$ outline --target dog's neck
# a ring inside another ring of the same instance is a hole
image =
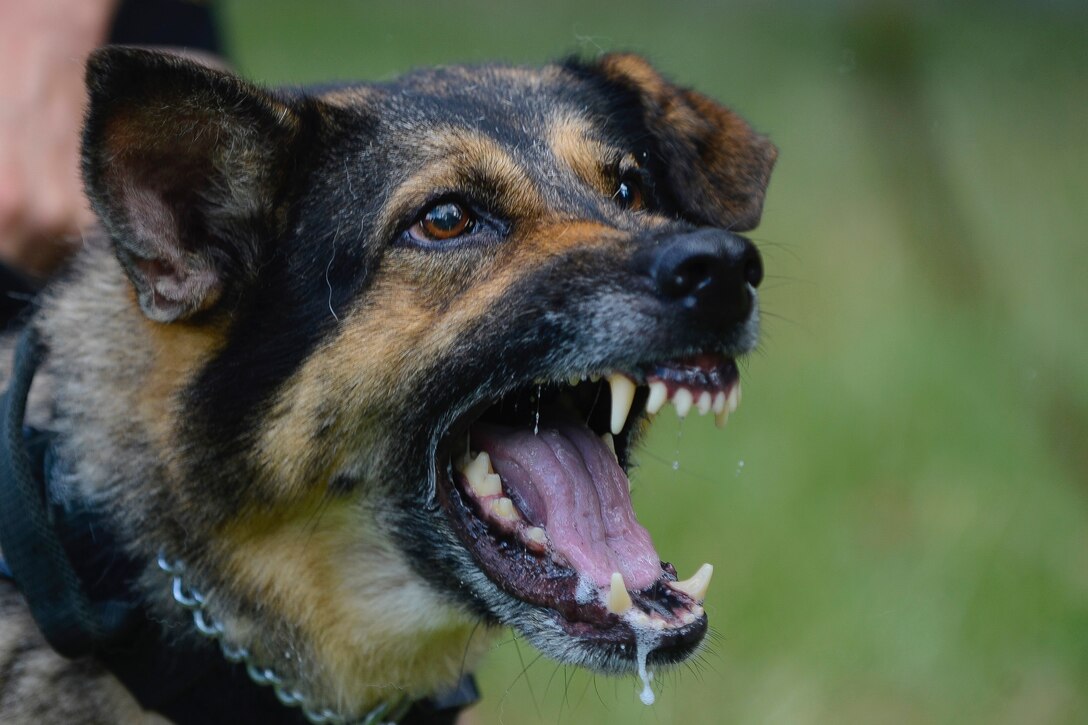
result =
[[[46,294],[35,322],[48,348],[59,450],[71,482],[52,495],[88,502],[109,517],[130,557],[148,564],[138,586],[146,603],[166,622],[191,624],[171,596],[169,581],[154,565],[161,550],[186,560],[192,583],[205,593],[208,613],[223,625],[225,637],[288,680],[305,684],[312,699],[336,703],[347,713],[363,712],[394,694],[418,698],[448,688],[484,651],[491,640],[468,615],[452,607],[419,576],[382,530],[380,504],[358,496],[329,501],[313,495],[272,510],[222,510],[206,492],[217,482],[190,480],[186,456],[194,454],[178,441],[184,410],[177,397],[220,343],[219,334],[200,325],[164,325],[146,320],[136,304],[131,287],[106,244],[91,241],[67,278]]]

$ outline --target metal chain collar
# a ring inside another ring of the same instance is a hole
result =
[[[172,577],[172,595],[175,602],[191,613],[194,626],[204,636],[217,641],[225,659],[233,663],[244,663],[249,678],[259,686],[272,686],[277,699],[286,707],[299,707],[307,721],[316,725],[395,725],[411,706],[411,701],[405,697],[381,704],[358,719],[350,720],[333,709],[316,704],[306,695],[288,683],[272,669],[255,663],[246,647],[229,644],[225,639],[223,626],[204,609],[205,597],[200,591],[183,580],[185,565],[181,560],[171,561],[161,552],[156,563],[161,571]]]

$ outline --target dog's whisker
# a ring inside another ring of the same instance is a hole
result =
[[[539,659],[540,655],[536,658],[527,666],[526,666],[515,634],[514,640],[514,644],[517,655],[522,668],[522,675],[524,675],[526,684],[538,718],[541,717],[541,713],[539,703],[533,690],[531,679],[528,674],[531,666]]]
[[[484,625],[482,620],[475,623],[466,641],[465,647],[461,659],[460,666],[458,672],[458,680],[464,677],[466,673],[466,665],[472,641],[480,627]]]

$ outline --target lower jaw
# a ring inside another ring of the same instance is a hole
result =
[[[496,601],[489,609],[498,620],[520,632],[536,647],[556,660],[606,674],[627,675],[639,673],[640,667],[677,664],[693,656],[702,644],[708,627],[708,620],[701,606],[694,605],[686,621],[654,626],[647,612],[634,605],[622,614],[614,614],[595,602],[578,604],[579,574],[572,569],[562,567],[549,559],[536,557],[491,531],[486,523],[474,515],[460,488],[447,477],[438,487],[439,499],[464,547],[470,551],[495,591],[481,598]],[[666,583],[675,580],[675,572],[669,564],[663,564],[661,578],[642,591],[647,600],[673,596]],[[540,577],[526,577],[525,572],[530,566],[539,569]]]

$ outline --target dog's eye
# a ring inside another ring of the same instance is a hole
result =
[[[645,195],[640,181],[631,176],[626,176],[621,178],[613,196],[614,200],[623,208],[628,210],[637,211],[644,208]]]
[[[409,233],[418,241],[442,241],[454,238],[471,231],[474,221],[470,212],[460,204],[448,201],[437,204],[426,211],[417,223],[409,229]]]

